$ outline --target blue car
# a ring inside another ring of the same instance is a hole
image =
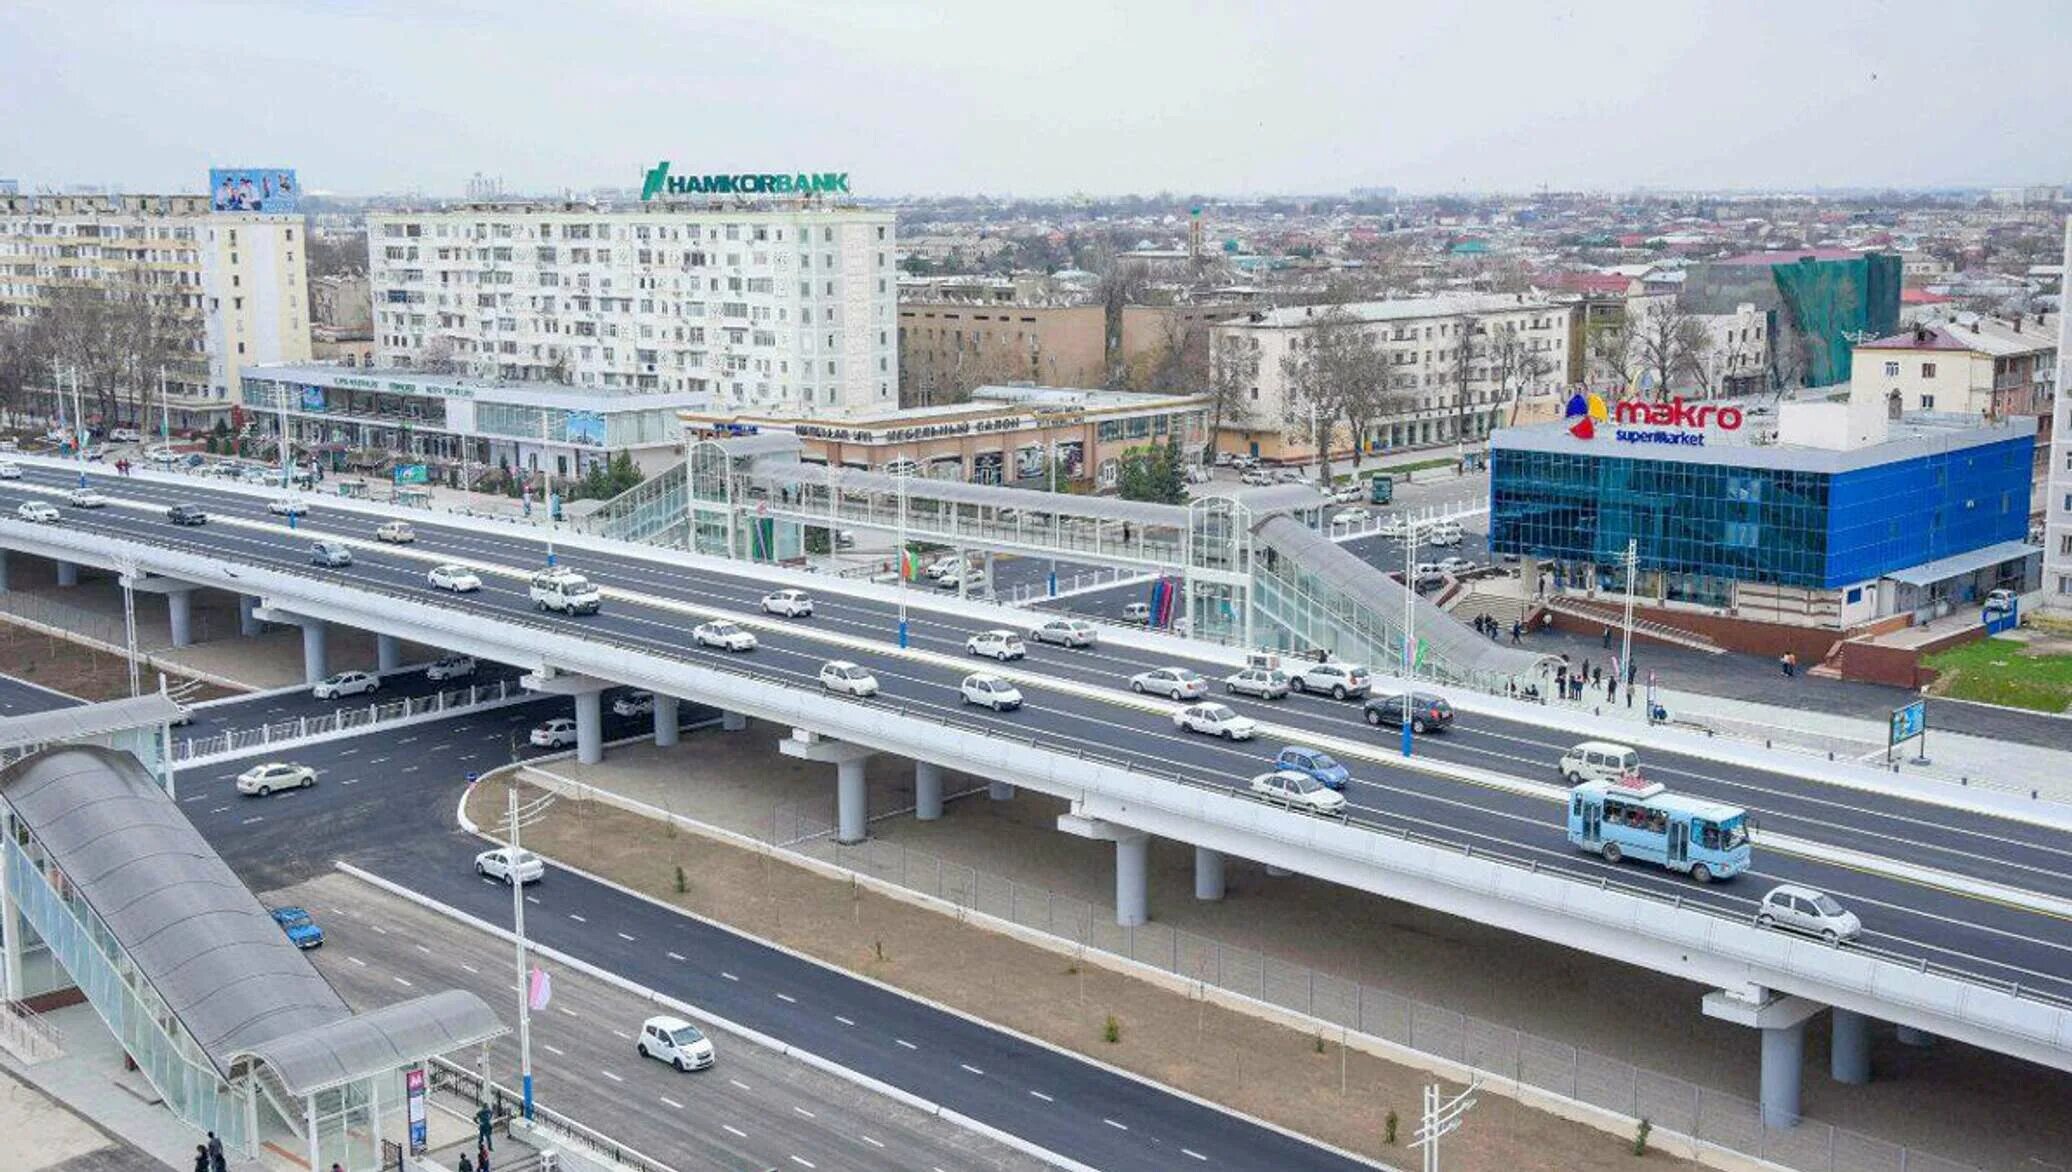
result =
[[[301,949],[307,950],[321,946],[324,941],[324,935],[320,927],[316,925],[305,909],[293,906],[272,909],[270,915],[282,928],[291,942]]]
[[[1348,770],[1325,752],[1315,749],[1292,746],[1281,750],[1274,760],[1274,769],[1299,773],[1332,790],[1343,790],[1349,778]]]

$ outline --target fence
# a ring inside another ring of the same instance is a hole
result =
[[[1115,567],[1094,567],[1073,571],[1069,577],[1061,576],[1058,581],[1058,596],[1133,582],[1150,583],[1155,576],[1132,570],[1125,570]],[[1022,605],[1051,598],[1047,578],[1041,581],[1020,583],[1009,589],[996,592],[996,601],[1009,605]]]
[[[0,1001],[0,1049],[5,1049],[26,1066],[63,1056],[63,1032],[54,1024],[18,1001]]]
[[[1013,880],[879,838],[848,845],[835,842],[830,824],[792,802],[774,806],[768,833],[771,844],[1098,952],[1119,957],[1314,1019],[1323,1027],[1361,1034],[1475,1069],[1692,1137],[1699,1142],[1810,1172],[1977,1172],[1977,1167],[1808,1119],[1784,1130],[1765,1126],[1757,1103],[1579,1048],[1282,959],[1154,922],[1132,927],[1117,925],[1113,908]]]
[[[504,679],[492,685],[473,685],[425,696],[399,699],[340,709],[324,715],[272,722],[252,728],[232,730],[202,738],[181,738],[174,746],[172,758],[175,764],[246,751],[279,742],[291,742],[422,715],[446,712],[501,701],[514,694],[531,695]]]
[[[533,1127],[555,1141],[590,1152],[636,1172],[675,1172],[670,1166],[645,1155],[542,1105],[535,1099],[532,1120]],[[504,1109],[498,1114],[510,1122],[523,1097],[492,1081],[484,1088],[484,1080],[477,1073],[449,1060],[435,1056],[428,1061],[430,1092],[451,1094],[471,1105],[495,1099]]]

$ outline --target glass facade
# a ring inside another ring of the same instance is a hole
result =
[[[1735,580],[1832,589],[1996,543],[2021,540],[2026,533],[2032,440],[2027,436],[1856,469],[1832,472],[1627,456],[1496,448],[1491,454],[1492,549],[1607,570],[1619,564],[1629,539],[1636,543],[1641,572],[1663,574],[1668,597],[1719,604]]]

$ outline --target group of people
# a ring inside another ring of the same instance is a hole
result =
[[[1505,628],[1501,621],[1487,614],[1476,616],[1473,625],[1475,630],[1493,640],[1499,640],[1505,632]],[[1510,642],[1514,646],[1519,644],[1525,629],[1522,621],[1514,620],[1508,627]]]
[[[1616,703],[1620,686],[1616,661],[1609,673],[1603,665],[1592,665],[1588,659],[1583,660],[1580,668],[1572,668],[1565,654],[1555,670],[1557,694],[1570,700],[1581,701],[1586,690],[1603,689],[1606,703]],[[1625,666],[1625,681],[1628,707],[1632,706],[1634,687],[1638,671],[1630,659]]]
[[[209,1131],[206,1144],[198,1144],[194,1161],[194,1172],[227,1172],[227,1162],[225,1152],[220,1139],[215,1132]]]

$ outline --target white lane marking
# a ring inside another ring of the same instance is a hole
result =
[[[1110,1119],[1104,1118],[1103,1122],[1107,1125],[1119,1130],[1128,1131],[1129,1129],[1126,1125]]]
[[[443,743],[431,746],[429,751],[438,752],[447,750],[452,747],[450,742],[448,743]]]
[[[541,901],[536,897],[528,896],[523,897],[527,903],[538,905]]]
[[[777,993],[776,995],[779,1000],[793,1004],[797,1003],[796,998],[783,993]]]
[[[354,755],[360,752],[360,748],[348,748],[340,750],[338,756]]]
[[[748,1085],[739,1081],[740,1080],[730,1078],[729,1081],[731,1085],[745,1092],[752,1090]]]
[[[464,970],[472,974],[479,974],[479,969],[472,965],[462,961],[462,966]]]
[[[370,924],[369,926],[370,930],[378,934],[385,935],[389,934],[387,930],[377,925]]]
[[[794,1105],[793,1110],[802,1116],[810,1119],[818,1117],[814,1113],[798,1106]]]
[[[214,808],[209,811],[212,814],[219,814],[227,811],[231,808],[228,806],[224,806],[220,807]]]
[[[195,795],[182,800],[185,803],[192,803],[206,800],[207,795]]]
[[[407,988],[414,987],[410,981],[400,976],[391,977],[397,983]]]
[[[1028,1093],[1042,1101],[1049,1103],[1054,1101],[1053,1097],[1042,1092],[1031,1090]]]
[[[246,825],[254,824],[264,820],[264,816],[254,816],[254,817],[243,819],[241,824]]]
[[[1207,1162],[1207,1157],[1190,1149],[1182,1148],[1182,1154],[1197,1160]]]
[[[816,1165],[800,1156],[792,1155],[788,1158],[793,1162],[807,1169],[815,1169]]]
[[[360,779],[356,778],[342,780],[340,784],[346,785],[357,784]]]
[[[740,979],[730,972],[722,971],[720,975],[725,979],[731,981],[737,981]]]
[[[557,1006],[557,1010],[567,1016],[574,1018],[579,1016],[576,1012],[565,1007]]]
[[[844,1025],[853,1027],[856,1023],[849,1018],[839,1015],[835,1015],[835,1020]]]
[[[673,952],[666,952],[666,956],[670,959],[678,961],[685,961],[686,959],[683,955]]]
[[[363,967],[367,967],[365,962],[359,958],[351,956],[345,958],[351,963]]]
[[[903,1039],[895,1039],[896,1044],[910,1050],[918,1050],[918,1046]]]
[[[374,758],[370,758],[369,765],[376,765],[385,763],[391,759],[388,757],[378,757]]]
[[[543,1043],[543,1047],[549,1052],[558,1056],[565,1056],[565,1052],[557,1047],[550,1044]]]
[[[608,1070],[600,1070],[601,1074],[615,1082],[624,1082],[623,1078]]]
[[[403,767],[400,772],[405,773],[415,772],[419,770],[420,767],[416,765],[412,765]]]
[[[681,1110],[685,1109],[683,1104],[672,1099],[666,1096],[658,1096],[660,1102],[671,1107]]]
[[[867,1134],[861,1134],[860,1138],[875,1147],[882,1149],[887,1145],[882,1142]]]
[[[729,1124],[722,1124],[722,1129],[739,1138],[747,1139],[747,1133]]]
[[[416,736],[399,738],[397,743],[404,744],[414,743],[419,738]]]
[[[568,917],[573,920],[580,923],[587,923],[586,918],[576,913],[568,913]]]
[[[427,946],[420,944],[415,944],[414,947],[419,951],[428,955],[432,954],[432,950]]]
[[[975,1075],[983,1076],[985,1071],[972,1065],[960,1063],[960,1068]]]
[[[632,1040],[631,1035],[613,1028],[612,1032],[614,1036],[622,1040]]]
[[[618,932],[617,934],[620,938],[629,942],[633,942],[636,938],[623,932]]]

